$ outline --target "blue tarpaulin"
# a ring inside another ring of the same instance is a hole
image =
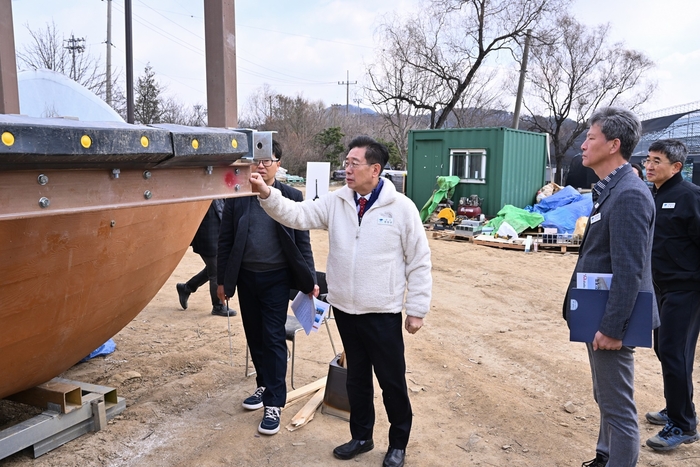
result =
[[[558,192],[541,200],[536,206],[527,206],[525,210],[531,212],[540,214],[545,218],[540,226],[557,228],[557,233],[573,233],[577,218],[584,216],[589,216],[593,208],[592,198],[590,193],[582,194],[571,186],[567,186]]]
[[[110,339],[92,352],[88,356],[84,358],[81,362],[85,362],[89,360],[98,356],[107,355],[112,353],[116,350],[116,345],[112,338]]]

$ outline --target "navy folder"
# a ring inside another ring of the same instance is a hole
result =
[[[600,325],[606,306],[609,294],[609,290],[583,289],[574,288],[569,290],[568,303],[569,310],[568,319],[571,341],[591,343]],[[652,304],[653,296],[651,292],[639,292],[623,340],[623,345],[627,346],[652,347]]]

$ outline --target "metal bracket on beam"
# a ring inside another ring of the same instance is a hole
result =
[[[55,410],[48,410],[28,420],[19,423],[0,431],[0,460],[24,449],[31,448],[32,453],[35,458],[78,437],[91,431],[99,431],[107,426],[107,422],[125,410],[126,406],[125,399],[117,396],[117,389],[57,378],[53,378],[50,383],[63,384],[77,386],[82,393],[82,405],[66,413],[61,413]],[[58,404],[54,408],[60,408]]]

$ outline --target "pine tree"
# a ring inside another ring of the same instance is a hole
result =
[[[136,89],[136,100],[134,108],[134,115],[137,122],[143,124],[147,124],[160,123],[163,112],[161,93],[162,89],[155,79],[155,73],[148,63],[144,71],[144,75],[138,78]]]

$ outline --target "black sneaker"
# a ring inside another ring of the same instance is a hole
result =
[[[189,289],[186,283],[177,283],[176,288],[179,298],[179,302],[182,308],[185,310],[188,308],[188,299],[191,293],[192,293]]]
[[[256,410],[262,408],[263,406],[262,396],[266,388],[261,386],[256,389],[253,394],[244,400],[242,404],[243,408],[250,410]]]
[[[226,305],[215,305],[212,310],[211,313],[212,315],[223,316],[225,317],[230,316],[235,316],[237,315],[237,311],[233,309],[227,308],[226,309]]]
[[[585,462],[582,463],[582,467],[606,467],[608,460],[608,458],[603,455],[599,453],[597,453],[596,458],[589,461]]]
[[[281,407],[264,407],[265,411],[264,416],[257,430],[262,434],[269,435],[273,435],[279,432],[280,426],[280,417]]]

